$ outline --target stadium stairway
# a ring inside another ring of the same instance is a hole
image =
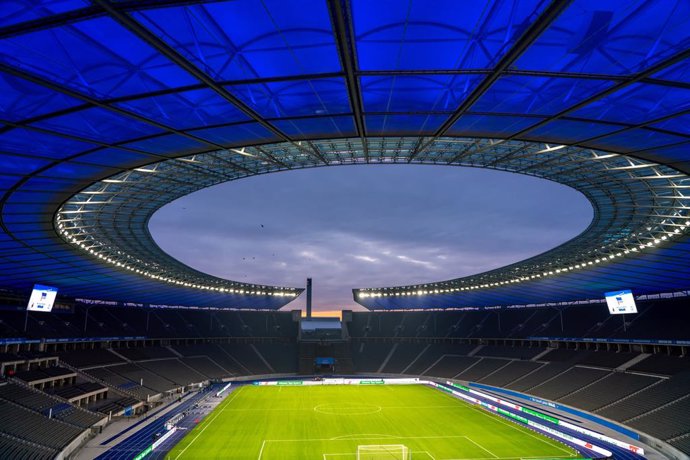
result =
[[[31,403],[23,404],[21,400],[14,398],[3,398],[7,400],[20,405],[39,414],[44,415],[52,409],[56,411],[62,409],[61,413],[53,412],[51,417],[56,419],[82,429],[90,428],[92,426],[105,424],[106,420],[103,416],[73,404],[67,400],[56,394],[48,394],[27,384],[19,379],[9,377],[8,382],[22,389],[25,394],[33,393],[36,397],[27,399],[36,402],[39,398],[43,400],[36,405],[32,405]]]
[[[377,373],[381,373],[382,371],[386,366],[396,351],[399,346],[399,343],[394,343],[392,349],[391,347],[390,351],[382,362],[377,371]]]
[[[111,348],[107,348],[107,351],[113,354],[121,359],[125,362],[131,362],[132,360],[127,357]]]
[[[185,357],[171,346],[166,346],[165,348],[171,353],[175,356],[179,358],[181,358]]]
[[[428,351],[432,344],[428,344],[417,354],[415,358],[411,360],[407,366],[402,370],[401,374],[407,374],[411,368],[415,365],[422,355],[423,355]]]
[[[81,378],[88,381],[95,382],[102,384],[108,387],[109,391],[119,395],[126,396],[139,400],[142,399],[135,393],[119,387],[110,382],[103,379],[100,379],[92,375],[87,373],[76,367],[68,363],[63,361],[59,361],[60,365],[69,369],[75,372]],[[107,367],[105,366],[100,366],[96,368],[100,368]]]
[[[595,379],[584,385],[577,388],[577,389],[562,396],[555,400],[560,401],[566,399],[572,396],[587,390],[587,389],[608,378],[613,374],[607,373],[600,377]],[[579,367],[579,369],[586,369],[588,368]]]
[[[640,354],[623,364],[616,368],[616,370],[620,371],[624,371],[634,366],[640,362],[652,355],[649,353],[640,353]]]
[[[272,365],[269,362],[262,354],[259,350],[254,344],[250,344],[250,346],[254,351],[261,361],[267,367],[271,374],[275,374],[276,372]]]

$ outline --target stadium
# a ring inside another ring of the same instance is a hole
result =
[[[359,460],[690,459],[690,2],[675,0],[1,0],[0,15],[0,459],[195,459],[199,458]],[[431,282],[349,285],[354,306],[329,317],[313,315],[311,273],[302,274],[307,286],[223,278],[192,267],[161,248],[150,231],[151,218],[166,205],[210,187],[255,176],[354,165],[418,165],[489,170],[542,179],[582,194],[594,212],[584,231],[545,252],[499,267]],[[290,303],[307,298],[304,313]]]

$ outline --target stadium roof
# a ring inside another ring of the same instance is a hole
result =
[[[147,220],[156,209],[179,196],[215,183],[279,170],[344,164],[413,163],[490,167],[545,177],[581,190],[595,206],[595,219],[585,233],[553,251],[505,268],[467,278],[423,285],[355,291],[356,300],[372,308],[438,307],[542,302],[597,297],[607,290],[630,288],[641,294],[690,288],[688,209],[690,160],[690,3],[680,0],[466,1],[323,1],[240,0],[226,1],[6,1],[0,13],[0,287],[25,290],[35,282],[56,285],[67,295],[152,303],[278,308],[299,294],[300,289],[254,285],[218,279],[193,270],[160,251],[148,234]]]

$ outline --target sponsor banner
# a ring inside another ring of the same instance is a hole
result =
[[[664,340],[642,339],[626,339],[604,338],[584,338],[562,337],[538,337],[532,336],[527,338],[527,340],[554,341],[571,342],[619,343],[653,344],[678,345],[690,345],[690,340]]]
[[[151,449],[154,450],[174,434],[178,427],[174,426],[152,444]]]
[[[45,339],[46,344],[47,343],[78,342],[99,342],[104,341],[127,340],[144,340],[147,338],[144,336],[122,336],[120,337],[89,337],[85,338],[81,337],[77,338],[61,338]]]
[[[33,339],[19,338],[0,338],[0,345],[11,344],[27,344],[40,343],[40,340]]]
[[[515,405],[507,401],[505,405],[516,406],[521,411],[549,422],[608,443],[625,449],[640,455],[644,455],[644,449],[638,446],[633,445],[588,429],[564,421],[525,407]],[[551,402],[532,397],[508,390],[501,389],[479,384],[472,384],[473,386],[482,387],[494,391],[508,394],[561,410],[583,417],[604,425],[601,421],[606,422],[606,426],[612,425],[612,423],[589,414]],[[496,398],[475,390],[469,390],[478,395],[484,396],[492,400]],[[627,435],[628,430],[618,426],[617,431]],[[639,439],[638,435],[635,433],[634,439]],[[503,401],[499,399],[499,403],[503,405]]]
[[[232,383],[232,382],[228,383],[221,389],[221,390],[217,392],[215,396],[218,397],[228,389],[231,387]]]
[[[585,448],[607,457],[612,457],[612,452],[600,447],[579,439],[572,436],[533,421],[528,421],[528,425],[543,431],[557,437],[568,441],[574,444]]]
[[[142,460],[147,455],[152,452],[153,449],[151,445],[144,450],[133,458],[133,460]]]
[[[524,407],[519,406],[521,411],[533,416],[549,422],[555,424],[559,424],[560,422],[559,420],[555,418],[537,411]]]
[[[560,421],[560,425],[564,427],[572,430],[592,437],[617,446],[628,450],[632,452],[640,455],[644,455],[644,449],[638,446],[635,446],[624,442],[587,429],[564,421]]]
[[[254,385],[267,386],[273,386],[277,385],[284,386],[304,386],[327,385],[381,385],[404,384],[421,384],[428,383],[417,378],[405,378],[363,379],[341,378],[325,378],[321,380],[285,380],[263,381],[257,381],[253,382]]]

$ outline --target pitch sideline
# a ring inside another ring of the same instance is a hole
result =
[[[196,440],[216,419],[235,398],[244,387],[245,386],[240,386],[234,393],[233,397],[229,400],[220,404],[225,404],[225,406],[219,410],[211,420],[210,417],[208,422],[192,440],[175,458],[175,460],[178,460],[184,453]]]

